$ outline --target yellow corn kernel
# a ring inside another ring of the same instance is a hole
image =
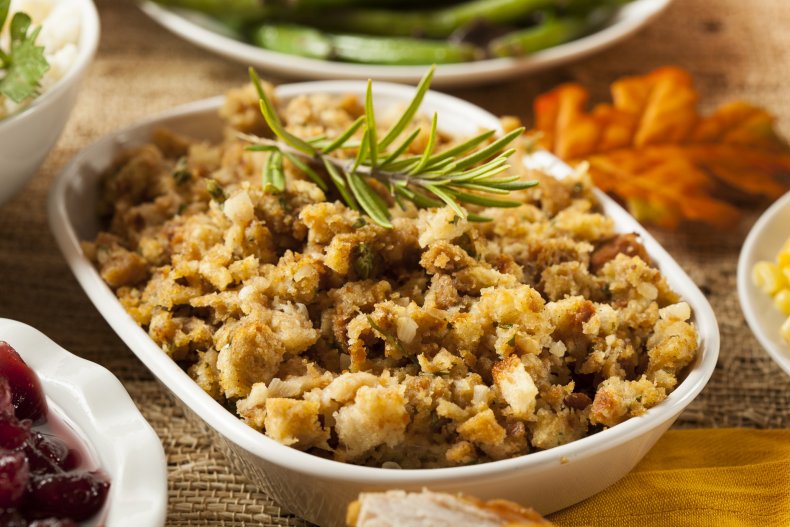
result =
[[[788,317],[782,325],[780,329],[780,333],[786,343],[790,344],[790,317]]]
[[[785,267],[781,269],[781,270],[787,283],[790,284],[790,267]]]
[[[774,305],[786,316],[790,316],[790,289],[786,288],[783,288],[776,293],[774,297]]]
[[[790,268],[790,251],[782,250],[778,255],[777,259],[777,263],[779,267],[783,269]]]
[[[787,286],[787,281],[777,265],[771,262],[766,261],[762,261],[755,264],[752,270],[752,278],[754,285],[767,294],[772,295],[781,289]]]

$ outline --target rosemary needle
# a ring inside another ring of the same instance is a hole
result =
[[[250,76],[258,92],[262,114],[276,138],[271,139],[242,134],[242,138],[252,143],[247,149],[272,152],[263,174],[264,192],[282,192],[286,186],[281,161],[286,158],[326,191],[330,182],[350,208],[362,211],[375,223],[386,228],[392,228],[389,205],[370,183],[370,179],[380,182],[379,188],[388,189],[394,201],[402,206],[403,199],[423,208],[446,205],[471,221],[487,221],[484,217],[468,213],[463,204],[487,207],[512,207],[520,205],[518,201],[503,199],[501,195],[535,186],[537,181],[524,181],[512,176],[502,175],[508,168],[507,159],[515,150],[508,146],[523,133],[523,128],[517,129],[479,148],[495,135],[494,131],[485,131],[443,152],[433,152],[438,143],[437,116],[433,116],[429,137],[422,152],[414,156],[404,156],[420,132],[412,131],[399,143],[395,142],[407,129],[429,89],[435,67],[431,67],[418,86],[413,99],[400,119],[379,139],[374,110],[372,81],[367,84],[364,114],[333,140],[316,142],[295,135],[285,129],[256,72],[250,68]],[[352,147],[357,150],[353,160],[336,157],[331,154]],[[353,139],[361,129],[361,140]]]

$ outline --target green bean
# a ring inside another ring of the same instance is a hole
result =
[[[327,60],[332,59],[349,62],[397,65],[411,65],[451,63],[474,60],[478,51],[474,46],[440,41],[391,37],[379,37],[345,34],[326,34],[311,28],[295,25],[265,24],[258,27],[253,33],[253,41],[258,45],[269,50]]]
[[[260,26],[253,34],[254,43],[262,48],[283,53],[325,60],[333,59],[333,47],[331,39],[321,31],[307,27],[281,24],[276,25],[266,24]]]
[[[489,50],[492,55],[497,57],[520,56],[530,54],[579,37],[585,22],[579,18],[551,18],[538,25],[527,29],[515,31],[504,36],[490,41]]]
[[[549,17],[539,25],[522,30],[515,31],[491,41],[488,48],[491,55],[499,57],[522,56],[555,46],[581,37],[595,30],[604,22],[609,19],[614,12],[614,6],[605,6],[605,7],[594,10],[585,17]]]
[[[477,59],[478,50],[474,46],[466,44],[455,44],[444,41],[391,37],[377,37],[353,35],[336,35],[333,40],[336,58],[343,61],[363,63],[395,65],[422,65],[456,63],[469,61]]]
[[[473,0],[434,10],[402,11],[379,9],[358,9],[340,10],[333,13],[322,13],[315,18],[309,14],[300,18],[300,22],[336,31],[391,36],[406,36],[447,37],[457,29],[478,19],[485,19],[493,23],[506,23],[521,19],[538,10],[550,7],[555,4],[557,0]]]
[[[578,38],[596,29],[620,7],[632,0],[459,0],[443,2],[444,7],[425,9],[410,9],[416,5],[421,5],[424,0],[153,0],[161,4],[201,11],[215,17],[241,36],[250,37],[253,42],[263,48],[284,53],[324,60],[393,65],[409,65],[462,62],[490,56],[518,56],[531,53]],[[517,30],[484,44],[484,49],[465,43],[448,42],[446,38],[456,31],[482,19],[494,25],[517,26],[529,22],[531,14],[545,12],[545,20],[538,25]]]

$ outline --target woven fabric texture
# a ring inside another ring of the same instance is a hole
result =
[[[145,16],[131,0],[97,0],[102,26],[102,41],[75,110],[59,144],[24,192],[0,210],[0,316],[31,324],[74,353],[105,366],[117,375],[163,441],[170,469],[168,526],[300,526],[306,523],[281,512],[275,503],[233,470],[200,426],[188,420],[163,388],[110,329],[81,290],[68,269],[48,229],[46,214],[47,191],[55,175],[78,151],[105,134],[177,105],[222,93],[245,82],[246,68],[205,52],[169,34]],[[594,99],[607,97],[609,83],[621,75],[643,73],[661,65],[677,64],[690,70],[696,79],[706,109],[738,97],[772,108],[785,135],[790,137],[790,99],[784,82],[790,75],[790,62],[783,56],[790,45],[790,3],[785,0],[677,0],[653,25],[612,49],[566,67],[493,86],[450,91],[493,112],[518,116],[530,123],[532,98],[561,82],[575,80],[590,86]],[[790,380],[769,358],[751,334],[740,311],[735,284],[736,258],[751,221],[746,221],[736,232],[716,233],[702,229],[671,233],[653,232],[707,294],[718,317],[722,338],[721,359],[708,386],[676,423],[681,428],[720,427],[790,428]]]
[[[790,519],[790,487],[786,483],[790,477],[790,430],[731,429],[701,429],[671,430],[664,435],[633,471],[611,487],[587,500],[552,515],[551,520],[563,527],[586,527],[595,526],[618,527],[659,527],[672,526],[695,527],[721,526],[756,527],[785,527]]]

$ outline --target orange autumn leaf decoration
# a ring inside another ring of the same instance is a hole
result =
[[[698,96],[689,73],[674,67],[664,67],[644,76],[624,77],[611,86],[613,104],[600,104],[587,112],[588,92],[578,84],[563,85],[537,98],[534,105],[537,131],[542,132],[541,145],[572,164],[587,160],[592,179],[601,189],[621,199],[637,219],[670,228],[676,227],[683,221],[697,221],[723,228],[733,225],[741,215],[736,203],[742,203],[745,197],[775,199],[784,193],[787,185],[780,183],[780,175],[790,173],[790,149],[774,130],[774,117],[764,110],[743,102],[728,103],[706,117],[697,112]]]

